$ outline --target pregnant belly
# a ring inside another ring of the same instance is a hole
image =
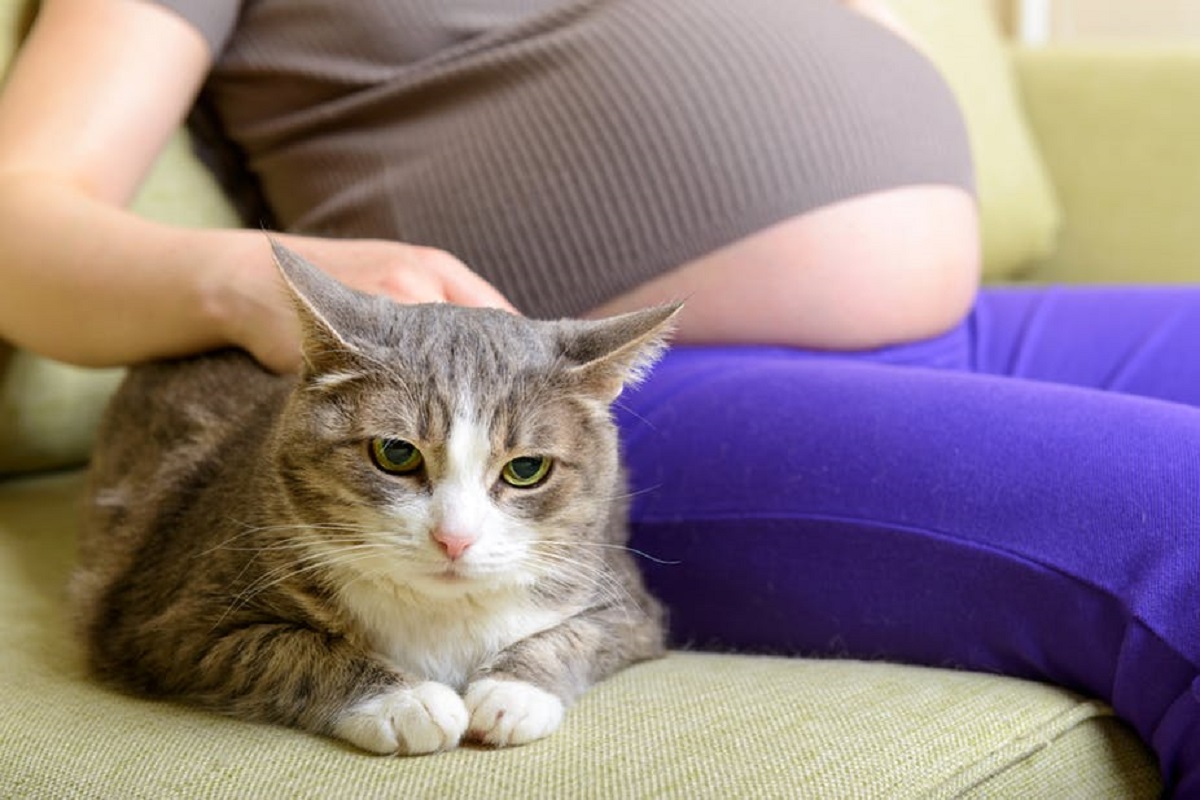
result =
[[[676,341],[691,343],[763,343],[822,349],[864,349],[920,339],[941,333],[960,321],[970,307],[978,286],[980,266],[978,219],[974,198],[962,188],[919,184],[855,197],[792,217],[666,272],[593,310],[588,316],[604,316],[658,303],[685,300]]]

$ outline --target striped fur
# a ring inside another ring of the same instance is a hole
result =
[[[344,288],[279,246],[277,256],[305,332],[306,369],[298,377],[271,376],[242,353],[228,352],[134,368],[114,399],[101,431],[90,477],[90,498],[72,590],[77,620],[90,667],[98,677],[135,693],[173,698],[252,720],[283,724],[341,738],[372,752],[422,753],[454,747],[464,737],[502,747],[550,734],[578,694],[617,669],[662,653],[662,610],[643,588],[628,550],[623,479],[608,405],[625,381],[646,368],[661,346],[675,309],[663,308],[598,322],[538,322],[491,310],[397,305]],[[370,441],[378,437],[412,441],[424,455],[423,468],[410,475],[387,474],[373,463]],[[542,484],[520,489],[499,479],[504,463],[531,454],[551,458],[553,466]],[[436,538],[449,530],[472,540],[455,558]]]

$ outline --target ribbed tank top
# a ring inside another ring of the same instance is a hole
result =
[[[973,188],[966,132],[952,96],[932,65],[904,41],[831,0],[165,0],[204,32],[219,55],[203,94],[225,137],[238,147],[280,226],[292,231],[343,237],[383,237],[448,249],[499,288],[526,314],[548,317],[579,314],[663,272],[794,215],[852,196],[905,185],[944,184]]]

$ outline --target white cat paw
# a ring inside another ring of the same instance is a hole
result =
[[[462,699],[450,687],[434,682],[424,682],[411,688],[395,689],[363,701],[343,714],[334,726],[333,733],[336,737],[374,753],[412,755],[425,754],[451,749],[457,746],[467,728],[469,715]]]
[[[498,747],[524,744],[547,736],[558,728],[564,716],[564,705],[558,697],[527,682],[485,678],[474,682],[469,686],[465,696],[466,706],[470,714],[467,737],[471,740]]]

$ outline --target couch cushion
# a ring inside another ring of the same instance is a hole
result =
[[[634,668],[595,688],[569,714],[562,730],[544,741],[504,752],[468,748],[438,756],[393,760],[360,754],[330,740],[280,728],[245,723],[165,703],[133,699],[99,687],[85,677],[67,626],[62,587],[71,563],[81,476],[70,474],[0,482],[0,675],[0,796],[59,797],[425,797],[463,796],[530,797],[959,797],[1155,797],[1159,786],[1154,760],[1105,706],[1054,688],[994,676],[862,662],[810,661],[771,657],[682,653]]]
[[[1067,214],[1059,248],[1030,278],[1042,282],[1195,282],[1200,279],[1200,250],[1195,233],[1200,207],[1200,47],[1105,43],[1017,51],[1015,60],[1028,112]]]
[[[10,62],[12,54],[15,49],[24,24],[27,20],[30,6],[28,0],[8,0],[0,5],[0,80],[6,72],[6,65]]]
[[[1052,184],[1027,121],[1007,46],[998,31],[989,3],[973,0],[950,2],[943,0],[888,0],[945,76],[962,107],[975,160],[981,220],[985,278],[1008,279],[1054,251],[1061,215]]]
[[[119,370],[85,370],[38,357],[26,351],[12,349],[0,343],[0,474],[55,468],[84,462],[91,449],[99,419],[108,398],[122,376]]]

